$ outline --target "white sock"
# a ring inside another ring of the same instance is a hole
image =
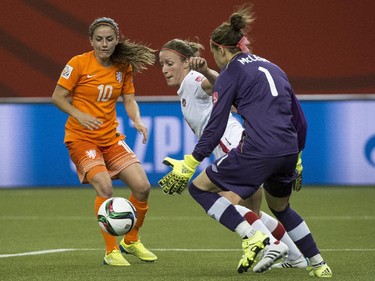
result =
[[[285,231],[284,235],[281,237],[280,241],[287,245],[289,249],[288,255],[288,259],[292,261],[296,260],[304,256],[302,254],[296,245],[292,240],[286,231]],[[276,219],[266,213],[262,211],[260,213],[260,218],[263,223],[268,229],[271,233],[276,229],[279,223]]]
[[[309,259],[312,266],[318,266],[324,264],[324,261],[321,255],[319,254],[316,255],[310,258]]]
[[[267,228],[262,222],[260,219],[257,219],[251,223],[252,227],[256,230],[258,230],[262,232],[267,235],[270,239],[270,242],[271,244],[277,241],[270,231]],[[240,214],[241,214],[244,218],[247,213],[253,213],[251,210],[243,206],[239,205],[235,205],[235,207]]]
[[[242,238],[248,237],[248,238],[254,235],[256,230],[245,220],[242,222],[236,227],[235,232],[239,234]]]

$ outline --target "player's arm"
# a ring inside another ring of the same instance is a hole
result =
[[[135,95],[133,94],[124,94],[122,95],[123,99],[123,103],[128,116],[133,122],[134,123],[134,127],[139,133],[143,134],[143,138],[142,142],[145,144],[148,138],[148,132],[146,127],[143,123],[141,119],[139,107],[135,99]]]
[[[211,96],[212,94],[213,86],[215,82],[218,75],[219,74],[215,71],[210,69],[209,68],[205,75],[206,79],[203,80],[201,84],[202,89],[209,95]]]
[[[203,80],[201,84],[202,89],[209,95],[213,94],[212,93],[213,86],[219,74],[219,73],[209,68],[205,59],[201,57],[191,57],[189,60],[190,68],[201,73],[207,78]]]
[[[68,100],[68,96],[70,95],[70,91],[67,89],[59,85],[56,85],[55,89],[52,96],[52,103],[62,111],[68,114],[79,121],[81,125],[82,125],[88,129],[92,130],[97,129],[102,125],[102,121],[94,117],[89,114],[82,112],[71,104]]]

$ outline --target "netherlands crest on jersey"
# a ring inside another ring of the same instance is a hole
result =
[[[122,72],[116,72],[116,78],[119,83],[121,83],[123,77]]]

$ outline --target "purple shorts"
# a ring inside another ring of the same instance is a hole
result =
[[[264,189],[273,196],[278,197],[285,197],[291,194],[293,181],[297,178],[295,169],[298,157],[298,154],[276,157],[258,157],[241,153],[239,149],[232,149],[228,154],[218,159],[211,165],[206,168],[206,172],[210,180],[216,185],[224,191],[231,191],[237,194],[244,200],[249,197],[264,183]]]

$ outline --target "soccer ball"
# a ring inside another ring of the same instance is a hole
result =
[[[124,198],[120,197],[112,197],[103,202],[98,211],[97,217],[100,228],[109,234],[116,236],[121,236],[127,233],[135,226],[137,218],[136,217],[136,211],[134,207],[131,202]]]

